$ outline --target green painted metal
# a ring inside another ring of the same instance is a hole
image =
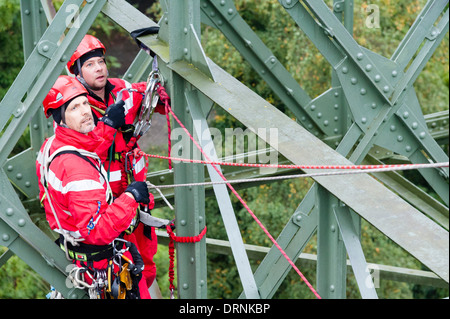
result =
[[[206,65],[196,58],[195,53],[199,46],[198,37],[200,33],[200,16],[199,1],[192,1],[180,3],[175,0],[166,2],[167,7],[163,6],[164,10],[168,12],[168,29],[170,52],[170,65],[181,60],[186,60],[196,67],[205,70]],[[178,294],[180,298],[206,298],[207,294],[206,275],[206,240],[204,239],[197,243],[177,243]],[[175,189],[175,208],[176,228],[178,236],[197,236],[206,225],[205,216],[205,192],[202,186]],[[189,96],[195,94],[195,89],[176,73],[162,68],[163,76],[167,81],[167,86],[171,99],[171,104],[176,114],[189,131],[193,133],[193,122],[189,110]],[[174,183],[192,183],[204,181],[204,168],[200,165],[190,165],[186,163],[176,163],[174,169]],[[181,132],[178,124],[174,123],[174,139],[172,151],[182,158],[194,158],[194,151],[195,147],[190,139],[183,134],[175,133],[176,131]]]
[[[313,99],[303,90],[273,54],[244,21],[232,1],[196,0],[192,1],[160,0],[164,12],[158,35],[146,36],[140,39],[157,54],[157,59],[174,111],[191,133],[203,144],[210,140],[210,134],[204,134],[206,118],[213,104],[219,106],[258,134],[258,128],[277,128],[279,139],[274,146],[282,159],[297,164],[338,164],[404,162],[421,163],[428,161],[445,162],[449,159],[441,146],[448,145],[448,111],[424,117],[413,86],[414,82],[448,31],[448,0],[429,0],[391,58],[383,57],[357,44],[352,36],[354,4],[352,0],[334,0],[331,9],[321,0],[278,0],[331,65],[333,72],[330,89]],[[67,60],[100,11],[129,31],[157,24],[123,0],[66,0],[47,30],[39,2],[22,1],[24,35],[32,34],[28,30],[35,30],[32,37],[25,36],[25,65],[0,105],[2,112],[0,145],[0,244],[10,249],[0,259],[0,266],[14,253],[24,260],[67,297],[85,297],[84,293],[67,286],[65,280],[66,261],[61,251],[30,219],[17,194],[33,199],[38,194],[34,166],[35,154],[44,138],[51,134],[51,126],[38,110],[46,93],[63,69]],[[363,298],[377,298],[372,288],[364,286],[367,267],[359,240],[360,218],[365,219],[423,263],[448,284],[448,168],[421,170],[421,174],[443,201],[433,199],[397,173],[375,174],[384,185],[367,175],[355,175],[342,178],[319,178],[299,205],[277,240],[293,261],[297,259],[312,236],[318,234],[317,288],[323,298],[345,298],[345,282],[347,270],[346,251],[349,255]],[[231,249],[240,273],[243,289],[242,298],[271,298],[291,269],[276,247],[271,248],[253,275],[249,271],[248,257],[236,226],[224,187],[214,187],[231,245]],[[200,22],[208,24],[220,30],[295,115],[296,121],[290,119],[225,72],[206,57],[201,46]],[[194,244],[178,244],[178,296],[182,298],[206,298],[206,240]],[[177,235],[196,236],[206,224],[204,207],[205,187],[191,187],[165,191],[174,194]],[[155,184],[196,182],[218,179],[209,166],[176,163],[173,171],[152,172],[148,178]],[[145,80],[153,59],[140,51],[124,77],[131,81]],[[174,135],[172,152],[184,157],[198,156],[190,140]],[[32,146],[21,154],[10,156],[12,150],[28,125]],[[225,176],[248,176],[255,171],[227,167]],[[270,144],[267,136],[259,135]],[[79,11],[78,20],[72,20]],[[288,173],[280,170],[276,174]]]

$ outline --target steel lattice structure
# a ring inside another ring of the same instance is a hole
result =
[[[206,119],[213,105],[220,107],[249,128],[278,129],[278,142],[274,146],[284,161],[299,165],[346,165],[366,163],[382,163],[385,159],[378,156],[380,150],[399,156],[410,163],[448,162],[448,156],[440,145],[448,143],[448,111],[424,118],[413,84],[448,31],[449,17],[448,0],[429,0],[391,58],[383,57],[359,45],[348,30],[353,30],[353,0],[334,0],[331,10],[323,0],[278,0],[280,4],[313,43],[333,69],[332,87],[316,98],[311,98],[246,23],[231,0],[161,0],[164,15],[159,23],[159,34],[138,38],[155,53],[169,93],[173,110],[203,147],[212,141]],[[0,244],[9,248],[0,260],[0,267],[15,253],[66,297],[77,298],[86,297],[85,291],[66,286],[66,260],[61,250],[32,222],[23,202],[37,199],[38,190],[34,159],[44,139],[52,134],[52,127],[40,110],[44,97],[63,70],[66,62],[101,11],[129,32],[141,28],[158,25],[124,0],[66,0],[49,25],[46,2],[21,0],[25,56],[28,60],[1,103],[0,172]],[[295,211],[277,240],[293,261],[297,260],[311,237],[317,232],[317,289],[322,298],[345,298],[348,255],[362,298],[378,298],[375,289],[365,284],[370,272],[360,241],[360,219],[363,218],[404,249],[432,271],[428,281],[435,285],[449,285],[449,239],[448,235],[449,173],[448,168],[419,170],[421,174],[442,200],[435,200],[397,173],[376,174],[378,181],[367,174],[351,175],[347,177],[317,177],[313,186]],[[242,281],[242,298],[272,298],[291,267],[275,246],[264,252],[264,258],[256,271],[252,271],[231,202],[225,185],[214,185],[212,189],[217,200],[229,240],[229,249],[234,257]],[[230,75],[206,56],[201,45],[201,22],[220,30],[296,117],[297,121],[292,120]],[[196,243],[177,245],[179,298],[207,298],[206,250],[207,240]],[[173,189],[178,236],[195,236],[205,227],[205,187]],[[172,172],[152,172],[148,179],[156,185],[162,182],[189,183],[222,180],[212,167],[179,163]],[[152,58],[141,50],[125,75],[128,81],[138,81],[150,72]],[[16,156],[10,157],[11,152],[28,126],[32,142],[29,148]],[[176,150],[181,157],[192,144]],[[271,140],[262,134],[258,137],[270,144]],[[240,173],[238,167],[224,175]],[[213,150],[212,160],[220,160]]]

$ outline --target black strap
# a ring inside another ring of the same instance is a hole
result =
[[[114,252],[112,245],[91,245],[79,242],[79,246],[74,246],[68,242],[66,242],[67,249],[69,250],[69,253],[73,259],[88,262],[95,261],[99,261],[104,259],[108,259],[112,257]],[[61,249],[65,250],[64,243],[64,238],[61,234],[60,237],[57,241]],[[79,255],[83,255],[83,257],[77,257],[77,253]]]
[[[155,55],[156,54],[152,51],[144,44],[139,40],[136,38],[147,35],[156,34],[159,32],[160,27],[158,26],[153,26],[151,27],[143,28],[135,30],[130,33],[131,37],[135,40],[138,46],[145,51],[154,58]]]

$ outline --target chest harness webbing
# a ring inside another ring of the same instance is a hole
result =
[[[72,146],[64,146],[56,150],[50,156],[49,154],[51,146],[54,140],[55,136],[51,136],[48,140],[42,152],[42,163],[40,169],[41,178],[40,182],[43,186],[45,192],[44,195],[46,197],[58,227],[57,231],[60,235],[60,240],[61,248],[65,251],[66,257],[69,260],[78,259],[76,260],[86,261],[86,259],[99,260],[105,255],[104,250],[111,250],[111,245],[106,245],[100,246],[83,244],[80,242],[86,240],[83,238],[76,238],[70,231],[63,229],[60,222],[50,196],[47,185],[50,164],[57,156],[69,153],[79,156],[88,162],[100,172],[107,186],[106,200],[108,204],[111,204],[113,200],[112,192],[108,181],[106,178],[106,172],[97,154],[81,149],[76,148]],[[94,227],[98,220],[101,216],[100,214],[94,222],[92,220]],[[98,164],[98,166],[93,163],[89,158],[94,159]],[[79,250],[78,253],[74,253],[74,250]],[[71,246],[69,251],[68,243]],[[73,248],[77,245],[77,249]]]

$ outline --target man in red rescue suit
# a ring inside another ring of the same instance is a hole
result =
[[[125,110],[125,123],[114,134],[111,148],[107,154],[107,158],[103,163],[108,173],[109,180],[114,197],[120,196],[127,187],[131,180],[140,181],[146,181],[145,159],[143,156],[137,157],[126,156],[127,153],[139,147],[135,140],[131,139],[134,130],[133,123],[140,109],[146,88],[146,82],[136,83],[131,84],[124,80],[116,78],[108,78],[108,72],[104,57],[106,50],[103,44],[96,38],[87,34],[83,39],[67,64],[68,68],[85,87],[88,92],[87,96],[92,108],[95,120],[102,118],[107,107],[117,102],[120,90]],[[157,251],[157,238],[154,228],[140,223],[137,228],[131,235],[124,237],[128,240],[134,242],[137,246],[145,264],[145,268],[143,274],[149,288],[156,277],[156,267],[153,258]],[[164,113],[164,108],[157,108],[156,112]],[[154,203],[152,199],[148,208],[152,210]],[[136,91],[128,91],[122,89],[131,89]]]
[[[44,142],[37,159],[37,174],[39,179],[40,197],[45,209],[47,219],[51,228],[60,234],[60,244],[67,256],[76,261],[78,266],[88,267],[91,276],[105,270],[114,253],[113,246],[116,239],[134,223],[139,203],[147,204],[151,201],[146,182],[135,182],[130,184],[121,195],[114,199],[100,158],[105,157],[115,131],[124,121],[124,111],[121,104],[111,106],[106,112],[103,121],[98,121],[97,127],[87,98],[87,90],[75,79],[68,76],[60,76],[44,100],[44,112],[47,117],[52,116],[56,123],[55,134]],[[139,292],[134,295],[143,298],[150,298],[146,284],[142,279],[136,283]],[[124,252],[130,262],[140,259],[139,254],[133,256]],[[124,246],[121,240],[118,247]],[[116,271],[117,266],[110,266]]]

